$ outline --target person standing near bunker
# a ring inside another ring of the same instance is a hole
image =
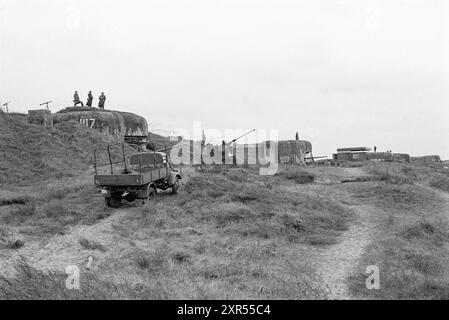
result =
[[[78,94],[77,91],[75,91],[74,96],[74,101],[73,99],[74,105],[75,108],[78,104],[81,104],[81,106],[84,106],[82,100],[81,102]]]
[[[91,107],[92,107],[93,98],[92,91],[89,91],[88,96],[87,103],[86,101],[86,106]]]
[[[106,99],[106,95],[105,97],[104,93],[103,91],[99,97],[99,102],[98,106],[100,109],[104,109]]]

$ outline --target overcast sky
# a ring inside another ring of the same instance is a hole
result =
[[[104,90],[107,97],[106,107],[138,113],[146,117],[152,129],[191,129],[194,121],[201,121],[204,128],[226,129],[239,128],[278,129],[280,139],[291,139],[299,129],[300,138],[312,141],[315,155],[330,155],[338,146],[378,146],[378,150],[391,150],[415,155],[438,154],[449,159],[449,9],[444,0],[435,1],[299,0],[184,0],[114,0],[0,0],[0,101],[11,100],[13,111],[24,112],[47,100],[53,100],[51,107],[54,111],[71,104],[74,89],[78,91],[83,101],[91,89],[96,97]]]

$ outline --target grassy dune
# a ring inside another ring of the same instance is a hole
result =
[[[18,260],[15,279],[0,277],[0,298],[53,298],[188,299],[244,298],[255,299],[328,299],[333,297],[331,284],[325,282],[317,270],[323,268],[322,263],[345,258],[347,252],[339,252],[337,256],[324,259],[328,250],[351,235],[351,225],[359,223],[362,216],[372,232],[356,236],[369,243],[350,272],[336,278],[339,283],[347,282],[353,297],[384,299],[411,299],[448,298],[447,264],[448,252],[447,200],[444,189],[433,186],[432,182],[445,177],[445,172],[427,168],[416,168],[406,165],[368,163],[356,168],[319,168],[283,167],[277,176],[259,176],[256,170],[237,168],[213,168],[203,171],[186,169],[187,179],[178,195],[160,194],[155,203],[143,205],[127,204],[117,211],[105,208],[99,194],[95,194],[88,174],[71,184],[52,181],[36,192],[39,196],[13,198],[4,196],[1,217],[3,223],[34,239],[43,239],[55,234],[61,237],[57,242],[68,243],[70,247],[61,246],[65,256],[73,250],[74,257],[95,256],[96,266],[90,269],[81,268],[81,290],[69,293],[65,287],[63,270],[42,270],[26,260]],[[378,265],[381,271],[381,290],[369,291],[365,286],[367,265]],[[104,227],[119,211],[124,217],[109,223],[109,228],[89,229],[96,226]],[[38,285],[29,287],[29,277],[36,277]],[[82,226],[79,235],[69,230],[73,226]],[[366,208],[374,211],[368,215],[361,215]]]
[[[449,227],[448,222],[449,200],[437,190],[445,190],[446,172],[438,169],[416,168],[406,165],[395,165],[391,166],[379,165],[374,168],[378,174],[388,173],[391,177],[386,183],[358,188],[354,193],[355,197],[371,203],[382,209],[382,213],[378,217],[378,232],[365,252],[362,257],[357,270],[350,278],[351,283],[354,294],[367,298],[386,299],[449,299],[448,261],[449,253],[447,246],[449,239]],[[380,268],[381,286],[380,290],[366,290],[365,283],[367,276],[364,269],[370,265],[376,265]],[[373,166],[367,170],[373,170]]]
[[[0,166],[0,186],[20,185],[25,186],[35,183],[40,183],[44,180],[59,179],[66,177],[75,177],[92,164],[92,157],[93,149],[97,146],[113,142],[113,138],[74,122],[68,122],[57,124],[53,129],[47,129],[41,126],[28,124],[25,117],[10,115],[1,115],[0,120]]]
[[[310,246],[328,246],[337,242],[340,234],[346,230],[353,212],[337,202],[317,196],[286,192],[278,188],[289,179],[282,177],[262,177],[250,169],[229,169],[207,172],[193,172],[179,196],[160,195],[156,203],[146,205],[142,207],[124,206],[130,213],[125,220],[113,226],[115,235],[119,236],[121,243],[131,243],[117,253],[110,243],[100,244],[91,239],[80,239],[78,244],[86,250],[92,250],[106,255],[103,265],[105,269],[89,273],[106,282],[122,283],[127,289],[119,293],[112,291],[109,297],[144,298],[275,298],[313,299],[327,297],[326,288],[319,285],[319,278],[298,253],[295,249]],[[50,200],[38,207],[25,224],[34,221],[33,215],[46,217],[41,226],[69,223],[59,198],[65,199],[65,194],[71,193],[79,197],[88,191],[75,185],[68,192],[50,188],[47,194]],[[20,294],[21,286],[26,286],[19,275],[16,281],[9,284],[5,290],[12,297]],[[31,275],[38,277],[41,272],[22,261],[17,270],[19,274],[32,269]],[[51,298],[69,296],[52,289],[53,294],[38,292],[28,294]],[[47,280],[63,292],[65,287],[52,283],[61,279],[53,273],[48,273]],[[81,224],[92,223],[84,214],[77,215]],[[86,288],[85,298],[90,298],[91,290]],[[121,276],[122,280],[110,280]],[[97,212],[104,210],[95,206]],[[96,214],[89,217],[95,220]],[[135,281],[129,280],[130,274]]]
[[[102,197],[92,184],[91,153],[94,146],[109,143],[112,139],[74,123],[60,124],[51,130],[27,124],[24,117],[0,118],[0,149],[4,155],[0,160],[0,299],[216,299],[327,299],[335,297],[389,299],[449,299],[448,250],[449,172],[443,166],[417,167],[407,164],[368,162],[338,167],[313,167],[283,166],[276,176],[259,176],[257,169],[210,167],[203,170],[184,168],[186,178],[177,196],[162,192],[152,204],[126,203],[118,211],[106,208]],[[73,264],[80,266],[80,290],[66,290],[64,267]],[[381,290],[366,290],[366,270],[368,265],[377,265],[381,273]],[[15,263],[13,276],[5,271]],[[92,258],[93,266],[86,267],[87,258]]]

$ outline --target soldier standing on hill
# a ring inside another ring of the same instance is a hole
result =
[[[73,99],[74,105],[74,106],[78,106],[76,105],[81,104],[81,106],[85,106],[82,104],[84,103],[80,101],[79,96],[77,92],[78,91],[75,91],[74,96],[74,101]]]
[[[104,92],[102,92],[99,98],[99,103],[98,105],[100,109],[104,109],[106,99],[106,95],[105,97]]]
[[[223,139],[222,144],[222,164],[226,164],[226,143]]]
[[[299,132],[296,132],[295,138],[298,142],[299,138]]]
[[[88,97],[87,101],[86,106],[91,107],[92,107],[93,97],[91,90],[90,92],[89,90]]]

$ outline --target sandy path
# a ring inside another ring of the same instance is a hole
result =
[[[351,222],[349,229],[342,234],[337,244],[325,247],[317,247],[305,246],[301,249],[302,262],[309,263],[323,282],[317,285],[329,291],[329,299],[358,299],[361,297],[354,297],[350,292],[347,280],[349,276],[355,273],[362,255],[369,244],[377,238],[377,233],[382,231],[383,218],[386,214],[381,208],[365,203],[354,203],[353,199],[348,201],[349,191],[345,191],[347,184],[335,184],[331,183],[332,187],[328,186],[326,196],[342,203],[354,210],[356,216],[355,220]],[[292,186],[288,187],[289,191],[318,194],[323,191],[316,185],[309,186]],[[420,187],[436,194],[446,202],[449,209],[449,194],[445,192],[423,184],[416,184]],[[330,183],[327,181],[322,183]]]
[[[17,250],[0,250],[0,273],[9,277],[14,274],[14,265],[19,257],[25,257],[31,265],[39,269],[46,270],[55,270],[64,272],[66,267],[70,265],[75,265],[81,268],[85,266],[92,256],[92,262],[91,267],[94,269],[103,261],[107,258],[115,255],[123,249],[123,246],[129,247],[117,233],[114,229],[114,225],[118,224],[130,214],[137,214],[131,209],[122,209],[115,212],[109,217],[99,223],[90,226],[84,225],[80,225],[73,227],[66,235],[56,235],[44,242],[38,241],[26,242],[24,246]],[[90,250],[83,248],[79,242],[80,237],[102,244],[107,249],[106,251],[96,250]]]
[[[337,244],[325,247],[307,247],[303,249],[303,257],[310,262],[314,268],[316,273],[324,283],[318,284],[329,291],[328,299],[352,299],[356,298],[351,295],[347,282],[348,276],[353,273],[366,247],[371,241],[374,227],[371,221],[376,209],[369,206],[352,206],[358,217],[357,221],[353,224],[340,236],[340,240]]]
[[[317,286],[328,292],[328,299],[358,299],[351,295],[347,281],[348,277],[354,272],[366,248],[372,241],[376,228],[379,223],[378,217],[385,215],[380,209],[371,205],[355,203],[350,197],[350,191],[346,189],[348,185],[334,181],[324,180],[312,185],[291,185],[285,188],[290,192],[307,193],[313,195],[323,195],[325,192],[325,197],[341,203],[354,211],[356,217],[352,220],[348,229],[340,235],[338,244],[326,246],[315,246],[305,245],[300,248],[301,263],[306,263],[310,265],[322,282],[317,284]],[[356,168],[353,170],[347,170],[344,175],[348,177],[353,177],[364,173]]]
[[[24,246],[17,250],[5,249],[0,248],[0,274],[9,277],[14,275],[15,271],[14,266],[20,257],[24,257],[34,267],[43,270],[56,270],[64,273],[66,267],[70,265],[76,265],[81,269],[88,265],[88,261],[93,260],[89,264],[91,269],[95,269],[101,267],[107,267],[107,261],[118,259],[134,249],[135,244],[130,244],[129,240],[122,237],[115,227],[128,223],[128,220],[139,214],[139,208],[126,207],[126,205],[111,213],[109,217],[93,225],[79,225],[72,227],[65,235],[56,235],[48,239],[43,241],[31,239],[26,239]],[[94,241],[101,244],[107,249],[106,251],[96,250],[90,250],[83,248],[79,242],[80,238],[85,238],[90,241]],[[0,199],[8,199],[17,196],[14,192],[6,190],[0,190]],[[195,169],[187,167],[182,169],[184,177],[183,183],[191,176],[195,174]],[[15,234],[20,233],[14,228],[8,228],[9,231]]]

